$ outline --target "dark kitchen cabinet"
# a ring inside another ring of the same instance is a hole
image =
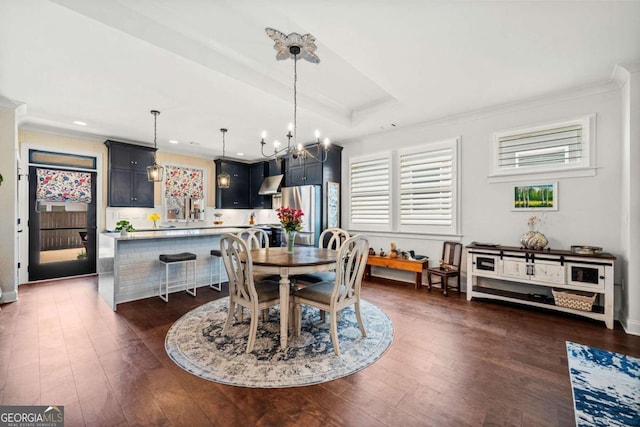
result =
[[[154,163],[154,148],[140,146],[108,140],[104,144],[108,147],[109,153],[108,207],[154,207],[154,183],[147,180],[146,168]]]
[[[219,188],[216,181],[216,207],[220,209],[250,208],[249,192],[250,182],[250,165],[243,163],[232,161],[219,159],[214,161],[216,172],[216,177],[220,172],[225,172],[230,175],[230,183],[229,188]]]
[[[251,208],[265,208],[270,209],[272,206],[272,196],[262,196],[258,194],[260,188],[265,177],[269,175],[269,162],[259,162],[250,165],[250,174],[249,197],[249,204]]]
[[[286,174],[285,180],[287,187],[306,185],[320,185],[324,186],[325,182],[341,182],[341,155],[342,147],[336,145],[332,145],[327,154],[327,159],[324,163],[310,156],[304,158],[290,159],[285,166]],[[304,147],[312,153],[316,154],[316,144]]]

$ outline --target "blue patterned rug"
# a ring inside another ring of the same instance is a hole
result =
[[[577,427],[586,426],[640,426],[640,359],[587,346],[570,342],[566,342],[569,369],[573,395],[576,423]]]
[[[208,303],[187,313],[173,324],[166,336],[165,348],[170,358],[183,369],[204,379],[230,385],[259,388],[275,388],[304,386],[329,381],[355,373],[378,360],[393,342],[393,326],[387,315],[376,306],[361,300],[361,311],[368,337],[362,337],[352,307],[344,309],[338,327],[341,356],[335,356],[330,336],[328,317],[326,323],[321,322],[318,310],[303,306],[302,321],[302,331],[300,336],[290,335],[287,350],[281,351],[279,343],[279,310],[271,308],[268,321],[259,321],[256,343],[252,353],[245,354],[250,320],[246,309],[243,323],[237,322],[231,327],[227,336],[221,334],[227,314],[228,296]]]

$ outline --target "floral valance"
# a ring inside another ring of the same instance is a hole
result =
[[[200,199],[204,197],[203,192],[204,182],[202,169],[189,168],[167,165],[165,168],[165,197],[185,198]]]
[[[37,184],[36,197],[37,201],[60,202],[68,202],[91,203],[92,199],[91,194],[91,173],[73,171],[45,169],[37,168]]]

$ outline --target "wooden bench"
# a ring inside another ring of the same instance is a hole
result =
[[[371,272],[371,266],[381,267],[399,270],[415,272],[415,281],[414,288],[417,289],[421,287],[422,279],[422,271],[428,267],[428,257],[420,260],[411,260],[399,258],[391,258],[387,256],[383,257],[376,255],[369,255],[365,271],[365,276],[368,280],[372,277]]]

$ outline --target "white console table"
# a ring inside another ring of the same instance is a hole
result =
[[[592,254],[577,254],[570,251],[552,250],[536,251],[513,247],[474,244],[467,246],[467,300],[474,298],[482,298],[506,301],[570,313],[598,320],[604,321],[608,328],[613,329],[614,295],[613,277],[615,257],[608,253]],[[556,305],[551,290],[568,292],[577,291],[599,294],[590,312]],[[499,281],[516,282],[527,285],[528,292],[506,290],[480,278],[494,279]]]

